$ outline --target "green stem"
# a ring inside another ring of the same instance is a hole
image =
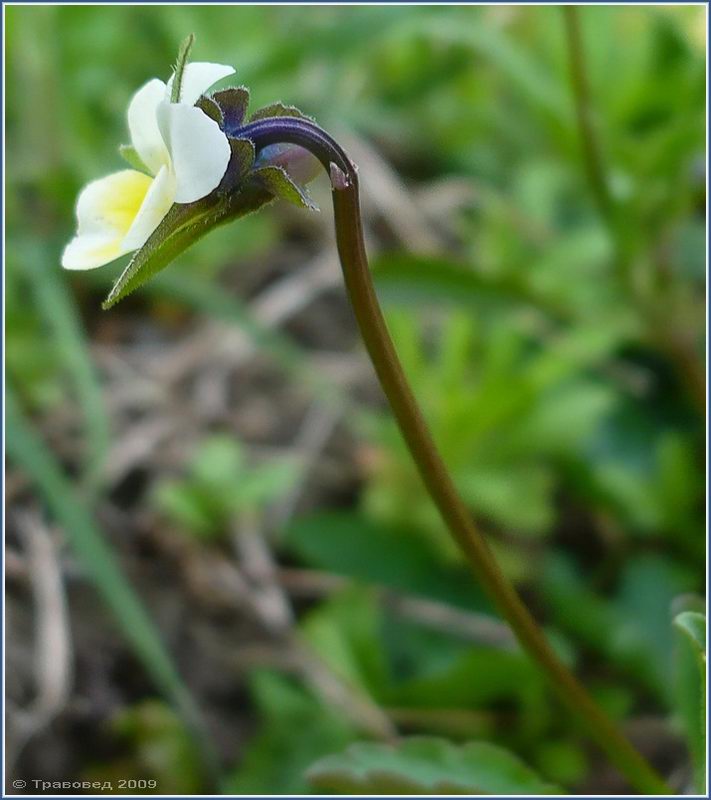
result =
[[[595,128],[581,32],[577,6],[565,5],[562,9],[565,25],[571,77],[576,116],[581,139],[583,161],[590,185],[600,213],[610,226],[614,226],[614,207],[605,174],[600,147]]]
[[[578,718],[591,737],[638,791],[645,794],[673,794],[666,783],[623,735],[558,657],[512,585],[501,571],[485,539],[475,526],[465,505],[459,495],[436,447],[402,369],[375,293],[365,251],[359,205],[357,176],[354,169],[346,175],[332,165],[333,201],[338,250],[347,289],[359,328],[382,387],[422,478],[441,515],[479,580],[513,630],[522,646],[546,674],[561,699]]]

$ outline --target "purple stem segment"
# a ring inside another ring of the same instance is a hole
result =
[[[252,122],[226,133],[232,138],[249,139],[253,142],[257,156],[261,150],[270,145],[284,143],[296,144],[310,151],[322,164],[327,174],[331,175],[331,164],[335,164],[344,175],[355,174],[356,168],[340,145],[328,134],[314,123],[304,119],[295,117],[271,117]]]

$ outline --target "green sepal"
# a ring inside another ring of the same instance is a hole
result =
[[[275,117],[295,117],[305,119],[311,121],[315,120],[302,112],[296,107],[278,102],[264,107],[254,112],[250,118],[251,122],[266,118]]]
[[[255,160],[255,148],[253,142],[247,139],[232,138],[228,138],[232,154],[225,174],[218,188],[219,193],[231,192],[241,185],[252,168]]]
[[[179,103],[181,96],[183,75],[189,59],[190,52],[195,40],[195,36],[191,32],[183,41],[180,46],[174,70],[174,75],[171,90],[170,103]]]
[[[220,107],[224,122],[222,128],[228,132],[232,132],[242,125],[246,115],[250,97],[249,90],[243,86],[238,87],[232,87],[218,91],[211,95],[212,100]]]
[[[253,175],[274,196],[292,203],[301,208],[318,211],[318,207],[312,200],[304,188],[295,183],[282,167],[270,165],[254,170]]]
[[[204,201],[211,200],[211,196],[193,204],[174,204],[141,249],[136,252],[112,288],[101,308],[107,309],[139,287],[169,263],[210,229],[208,222],[211,210],[215,205],[213,199],[209,204]]]
[[[222,129],[223,125],[223,114],[220,106],[211,99],[203,95],[197,101],[195,105],[203,111],[207,116],[215,121]]]
[[[119,153],[126,162],[135,169],[145,173],[150,174],[150,171],[141,158],[135,148],[131,145],[119,145]]]
[[[168,265],[179,255],[217,226],[253,212],[275,199],[268,189],[249,179],[244,187],[225,196],[215,192],[192,204],[174,204],[141,249],[136,252],[114,285],[101,307],[106,310],[131,293]]]

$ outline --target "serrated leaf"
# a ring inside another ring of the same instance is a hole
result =
[[[170,263],[178,254],[186,249],[211,228],[207,223],[207,213],[213,201],[207,198],[194,204],[174,204],[141,249],[136,252],[111,290],[101,308],[108,309],[121,299],[129,294]]]
[[[298,186],[282,167],[270,165],[256,169],[254,175],[274,196],[292,203],[302,208],[310,210],[318,210],[304,188]]]
[[[124,160],[131,166],[137,170],[150,174],[150,171],[141,158],[135,148],[131,145],[119,145],[119,153]]]
[[[213,101],[218,105],[221,110],[223,121],[223,129],[229,136],[234,134],[244,121],[248,107],[250,94],[248,89],[243,86],[226,89],[216,92],[211,96]]]
[[[174,205],[141,249],[137,251],[114,285],[101,307],[106,310],[128,295],[168,265],[179,255],[215,227],[255,211],[273,200],[273,195],[263,186],[254,181],[248,181],[244,188],[225,196],[219,196],[215,193],[193,204]]]
[[[348,794],[553,794],[559,791],[556,787],[543,781],[517,757],[502,748],[483,742],[472,742],[462,745],[455,745],[445,740],[432,737],[410,737],[393,744],[358,743],[350,746],[344,753],[324,758],[312,765],[306,776],[310,784],[320,791]]]
[[[295,117],[312,121],[314,120],[294,106],[284,104],[279,101],[259,109],[252,114],[250,118],[251,122],[266,118],[275,117]]]

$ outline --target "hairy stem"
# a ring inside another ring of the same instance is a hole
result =
[[[181,44],[174,69],[174,76],[171,90],[170,103],[179,103],[181,96],[183,76],[186,67],[188,63],[189,55],[195,40],[194,34],[190,33]]]
[[[401,366],[374,290],[365,250],[360,212],[357,171],[341,147],[317,125],[305,119],[282,117],[265,119],[244,126],[237,135],[251,138],[257,151],[272,143],[292,143],[307,148],[317,157],[331,177],[337,244],[346,286],[360,331],[382,387],[424,483],[452,535],[465,555],[476,576],[511,627],[523,648],[545,673],[561,699],[577,717],[592,738],[637,790],[644,794],[673,794],[665,782],[622,734],[558,657],[512,585],[500,569],[485,539],[475,526],[436,447]]]

